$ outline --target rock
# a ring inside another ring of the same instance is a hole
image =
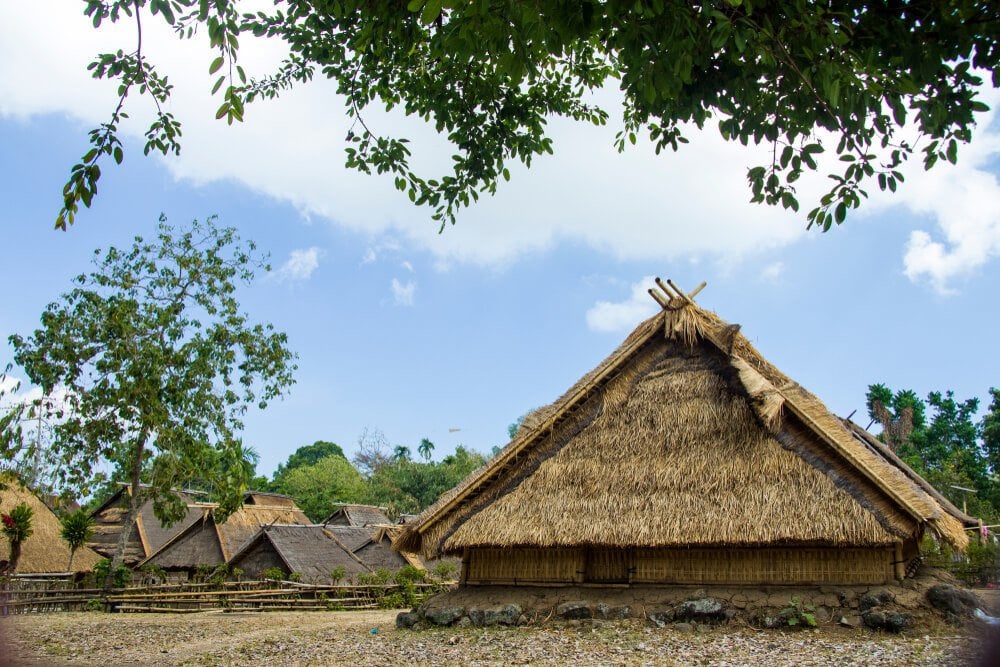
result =
[[[891,613],[886,615],[884,630],[894,633],[900,633],[907,629],[913,625],[913,615],[906,613]]]
[[[425,620],[433,625],[444,626],[449,626],[463,616],[464,610],[459,607],[446,607],[437,609],[425,609],[423,613]]]
[[[710,626],[703,624],[698,624],[697,627],[697,631],[700,633],[704,633],[709,631],[710,627]]]
[[[396,618],[395,625],[397,629],[407,629],[412,628],[422,619],[418,613],[410,612],[400,612]]]
[[[690,633],[694,632],[695,628],[692,624],[685,622],[681,622],[673,625],[674,630],[681,633]]]
[[[852,628],[857,628],[861,626],[862,621],[860,617],[856,615],[851,615],[847,616],[841,616],[838,622],[842,626]]]
[[[654,627],[663,628],[673,620],[671,612],[653,612],[648,615],[648,623]]]
[[[745,609],[748,604],[748,599],[746,595],[740,594],[735,594],[731,600],[731,604],[737,609]]]
[[[971,617],[975,609],[981,606],[979,600],[970,592],[945,584],[939,584],[929,589],[926,594],[928,601],[937,609],[945,613],[946,617],[950,620],[956,621],[962,618],[967,618]]]
[[[724,620],[724,614],[723,605],[717,600],[713,598],[700,598],[702,599],[690,600],[682,603],[674,608],[674,617],[683,620],[693,620],[705,622],[715,622]]]
[[[518,619],[522,614],[522,610],[520,606],[516,604],[509,604],[501,607],[486,609],[484,612],[483,625],[487,626],[502,625],[511,626],[516,624]]]
[[[832,615],[829,609],[821,606],[816,608],[814,613],[815,617],[818,622],[825,623],[831,621]]]
[[[558,617],[569,620],[572,619],[588,619],[593,617],[593,614],[588,603],[583,601],[568,601],[557,606],[555,612]]]
[[[520,626],[525,626],[529,624],[529,620],[527,616],[523,613],[518,617],[517,621],[517,625]]]
[[[595,618],[611,620],[618,620],[630,618],[631,607],[627,606],[612,607],[605,603],[599,603],[594,609],[594,614]]]
[[[455,636],[450,637],[446,643],[451,646],[453,646],[457,644],[461,641],[461,637],[457,635]]]
[[[473,624],[472,620],[467,616],[464,616],[455,623],[454,627],[459,628],[464,628],[471,627]]]
[[[470,609],[468,612],[468,617],[473,625],[477,627],[483,627],[485,624],[485,612],[480,609]]]
[[[886,615],[882,612],[875,610],[870,610],[862,614],[862,620],[867,627],[877,630],[885,629],[886,623]]]
[[[862,596],[859,602],[859,608],[862,613],[869,610],[889,603],[894,601],[894,596],[891,592],[884,589],[881,589],[869,592]]]

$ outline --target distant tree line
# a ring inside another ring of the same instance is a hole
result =
[[[871,424],[881,426],[880,439],[902,459],[958,507],[967,507],[968,513],[981,519],[988,524],[1000,523],[1000,389],[990,388],[990,403],[982,418],[975,420],[980,404],[979,398],[956,399],[952,391],[931,392],[922,400],[912,389],[894,390],[883,384],[869,385],[866,402]]]

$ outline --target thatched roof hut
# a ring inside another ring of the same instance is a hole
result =
[[[182,491],[173,491],[187,507],[185,516],[175,524],[166,527],[155,515],[152,500],[145,501],[141,506],[126,549],[125,564],[131,567],[147,558],[160,548],[172,537],[202,518],[215,505],[196,501],[202,492],[188,490]],[[90,513],[96,524],[94,537],[87,545],[105,557],[111,558],[116,548],[128,513],[131,490],[130,484],[122,483],[113,495]]]
[[[372,570],[385,569],[393,572],[407,565],[412,565],[420,569],[425,569],[423,562],[416,554],[409,552],[400,552],[393,549],[392,543],[393,537],[399,535],[401,526],[387,523],[382,525],[362,526],[342,526],[326,524],[325,528],[333,535],[353,554]]]
[[[528,417],[510,444],[407,526],[394,545],[429,556],[462,555],[465,583],[724,583],[743,584],[880,583],[902,577],[926,529],[961,549],[968,543],[963,525],[972,522],[875,441],[830,413],[820,401],[768,362],[734,327],[661,282],[663,294],[654,294],[664,310],[638,326],[619,348],[554,403]]]
[[[384,513],[386,508],[370,505],[338,503],[335,510],[321,523],[325,525],[350,526],[361,526],[384,525],[392,523]]]
[[[217,521],[214,506],[207,506],[201,517],[173,536],[139,565],[152,564],[169,571],[192,571],[201,566],[216,566],[226,562],[244,546],[263,526],[275,524],[308,525],[312,523],[289,497],[276,494],[264,494],[252,492],[247,494],[243,506],[223,521]]]
[[[236,553],[227,562],[228,566],[241,568],[247,577],[258,578],[266,570],[277,567],[287,574],[298,573],[305,583],[330,584],[333,569],[342,568],[346,575],[371,572],[373,568],[364,563],[341,543],[333,533],[322,525],[275,525],[262,526],[256,534]]]
[[[33,511],[32,527],[33,532],[22,544],[22,550],[17,569],[19,574],[66,573],[70,555],[69,545],[61,538],[61,524],[58,518],[44,503],[17,480],[5,475],[1,481],[6,488],[0,490],[0,512],[6,513],[22,502],[28,505]],[[77,572],[90,571],[102,557],[84,545],[76,551],[73,560],[73,570]],[[10,542],[0,531],[0,559],[6,560],[10,552]]]

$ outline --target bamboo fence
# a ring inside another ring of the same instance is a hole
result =
[[[395,606],[392,602],[402,600],[401,606],[410,606],[445,588],[451,584],[414,583],[414,596],[407,599],[405,588],[395,583],[364,585],[315,585],[296,582],[268,581],[166,584],[115,589],[109,592],[98,588],[72,588],[31,585],[4,586],[0,591],[0,615],[92,610],[127,613],[144,612],[169,613],[186,613],[212,611],[233,612],[308,610],[316,611],[373,609]]]

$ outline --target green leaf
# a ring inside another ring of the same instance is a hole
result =
[[[209,70],[209,74],[214,74],[220,70],[224,64],[225,60],[224,56],[218,56],[211,64]]]

